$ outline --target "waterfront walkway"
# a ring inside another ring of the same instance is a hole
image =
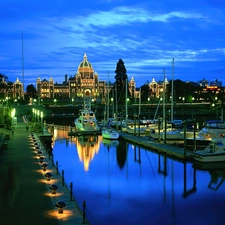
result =
[[[25,225],[38,225],[42,224],[53,225],[67,225],[90,224],[82,217],[82,212],[79,208],[74,199],[71,199],[70,191],[66,186],[62,184],[62,178],[56,171],[56,169],[51,159],[46,154],[44,161],[48,164],[47,171],[44,171],[31,140],[31,134],[29,130],[26,130],[26,125],[21,118],[18,118],[18,123],[13,134],[1,128],[0,133],[2,137],[6,134],[11,137],[0,151],[0,223],[3,224],[14,225],[18,224]],[[59,200],[64,202],[67,206],[61,214],[55,206],[55,205]],[[54,183],[59,187],[55,194],[52,194],[49,186]],[[45,174],[47,172],[51,172],[52,176],[51,180],[47,181]],[[46,153],[42,145],[41,150]],[[34,139],[38,140],[37,135]]]

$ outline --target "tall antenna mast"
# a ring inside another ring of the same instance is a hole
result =
[[[164,104],[166,104],[165,99],[166,83],[165,85],[166,77],[166,71],[164,68],[164,75],[163,90],[163,121],[165,121],[166,116],[166,110],[165,109],[166,105]],[[164,130],[167,128],[164,126],[165,124],[165,122],[163,123],[164,125],[163,126]]]
[[[126,79],[126,84],[125,88],[126,86],[125,93],[126,91],[125,96],[125,107],[126,105],[125,112],[126,116],[125,117],[125,122],[127,125],[128,115],[128,107],[127,103],[128,105],[127,98],[128,98],[127,93],[128,92],[127,87],[127,77]]]
[[[171,121],[172,123],[174,118],[173,117],[174,111],[173,113],[174,101],[174,59],[173,57],[172,64],[172,78],[171,93]]]
[[[108,76],[107,89],[107,123],[109,120],[109,70],[108,72]]]
[[[22,96],[24,100],[24,56],[23,41],[23,29],[22,32],[22,83],[23,81],[22,95]]]

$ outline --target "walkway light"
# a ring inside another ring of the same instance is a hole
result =
[[[47,179],[47,181],[50,181],[50,179],[52,176],[53,175],[49,172],[48,171],[45,175],[45,176]]]
[[[57,191],[58,187],[56,184],[52,184],[50,187],[51,191],[52,189],[52,194],[56,194],[56,189]]]
[[[38,151],[37,153],[39,157],[42,155],[42,151]]]
[[[46,171],[46,169],[48,166],[48,164],[47,163],[43,163],[42,165],[43,171]]]
[[[39,157],[40,163],[43,163],[44,157],[42,156]]]
[[[63,213],[63,209],[67,206],[66,205],[63,201],[58,201],[55,206],[57,209],[58,207],[58,213]]]

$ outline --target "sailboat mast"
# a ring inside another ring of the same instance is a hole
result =
[[[23,38],[23,29],[22,32],[22,81],[23,83],[22,94],[23,100],[24,98],[24,53]]]
[[[127,124],[128,111],[128,107],[127,103],[128,105],[127,98],[127,77],[126,79],[126,83],[125,96],[125,107],[126,105],[125,114],[126,114],[125,119],[125,123]]]
[[[140,91],[139,102],[139,117],[141,113],[141,89],[140,87]]]
[[[174,112],[173,114],[174,100],[174,59],[173,57],[172,64],[172,77],[171,92],[171,122],[172,122],[174,118],[173,117]]]
[[[116,82],[115,87],[116,87],[115,92],[116,106],[116,129],[118,129],[118,107],[117,94],[117,84]]]
[[[163,121],[165,121],[166,116],[165,103],[165,68],[164,70],[164,76],[163,89]],[[165,127],[164,128],[165,130]]]
[[[107,123],[109,120],[109,71],[108,73],[108,78],[107,91]]]
[[[112,100],[113,98],[112,105],[112,118],[114,118],[114,100],[115,102],[114,95],[114,91],[115,91],[113,86],[112,95]]]

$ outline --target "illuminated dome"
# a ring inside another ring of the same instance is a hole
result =
[[[78,68],[78,72],[94,72],[94,71],[91,64],[87,59],[87,56],[85,52],[83,59],[83,61],[79,64]]]

